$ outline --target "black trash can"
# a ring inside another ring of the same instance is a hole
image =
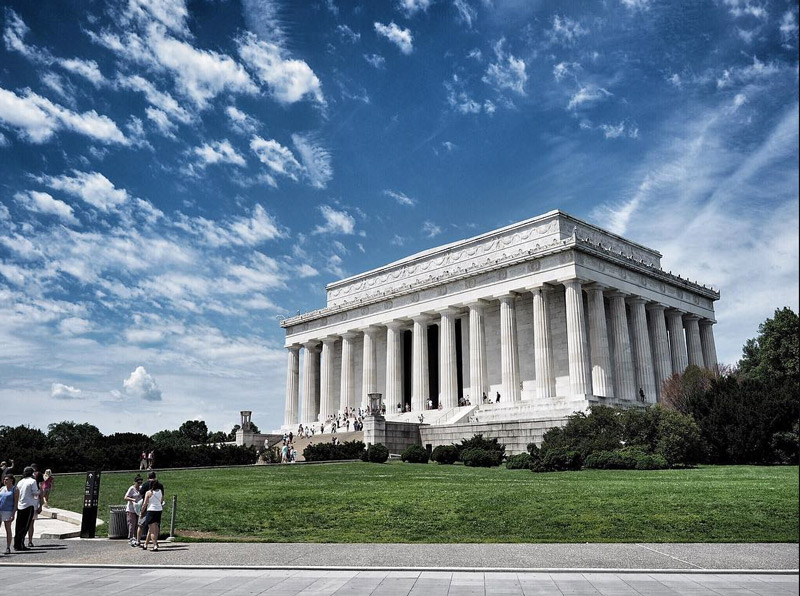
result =
[[[128,538],[127,518],[125,505],[115,505],[110,507],[110,515],[108,531],[108,538],[112,539],[119,538]]]

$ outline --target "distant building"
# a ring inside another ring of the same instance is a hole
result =
[[[660,253],[556,210],[549,213],[462,241],[434,248],[367,272],[327,285],[327,307],[283,320],[288,356],[284,427],[323,422],[346,408],[367,408],[369,393],[381,393],[387,408],[386,420],[416,421],[432,401],[434,413],[425,412],[425,423],[435,425],[482,421],[559,419],[595,404],[623,405],[657,402],[662,382],[691,364],[713,368],[717,363],[713,332],[714,304],[720,293],[660,269]]]

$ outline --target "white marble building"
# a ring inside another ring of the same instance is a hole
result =
[[[713,332],[715,291],[660,268],[660,253],[558,211],[552,212],[462,241],[434,248],[327,286],[327,307],[283,320],[288,354],[284,428],[321,421],[347,407],[367,407],[369,393],[381,393],[390,418],[416,421],[420,412],[433,424],[463,421],[480,407],[482,420],[553,419],[584,410],[593,403],[619,404],[658,401],[662,381],[691,364],[713,368],[717,363]],[[459,398],[469,399],[471,406],[458,408]],[[411,413],[395,415],[398,403]],[[434,412],[425,409],[429,399],[434,403]],[[484,393],[492,405],[482,405]]]

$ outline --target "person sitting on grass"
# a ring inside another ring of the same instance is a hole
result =
[[[163,510],[164,500],[163,487],[158,480],[154,480],[146,494],[142,506],[142,510],[145,516],[143,526],[147,528],[147,534],[142,548],[146,551],[151,537],[153,541],[152,552],[159,551],[158,543],[158,539],[160,531],[160,524]]]

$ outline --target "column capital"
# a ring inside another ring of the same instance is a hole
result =
[[[610,287],[596,282],[590,282],[583,285],[583,289],[588,292],[593,291],[598,291],[603,292],[607,290],[612,289]]]
[[[463,305],[470,310],[484,308],[488,305],[487,301],[483,299],[479,299],[477,300],[468,302]]]
[[[456,307],[447,307],[437,310],[437,313],[441,315],[456,315],[461,314],[462,310]]]
[[[413,322],[423,324],[428,324],[431,320],[431,316],[427,314],[421,314],[411,316],[410,318]]]
[[[358,336],[358,332],[354,331],[348,331],[341,333],[340,336],[343,339],[352,339]]]
[[[515,292],[507,292],[501,294],[495,295],[494,298],[503,302],[512,301],[519,295]]]
[[[700,321],[701,317],[698,315],[692,313],[688,313],[683,315],[683,319],[685,322],[696,321]]]
[[[373,325],[368,326],[363,328],[358,329],[365,334],[363,335],[370,335],[371,337],[378,333],[380,330],[380,328],[374,325]]]
[[[642,304],[646,305],[648,302],[648,300],[640,296],[632,296],[628,297],[627,302],[631,304]]]
[[[293,343],[285,348],[289,351],[295,352],[299,351],[301,347],[301,343]]]
[[[699,322],[700,327],[701,326],[711,326],[717,323],[716,322],[716,321],[712,319],[705,318],[701,318]]]
[[[578,284],[582,286],[585,284],[591,283],[592,281],[576,277],[571,277],[569,278],[561,278],[557,279],[558,283],[565,286]]]
[[[311,340],[310,340],[303,342],[302,341],[302,346],[307,350],[311,351],[316,350],[319,344],[319,340],[315,339]]]
[[[630,294],[626,292],[616,289],[611,289],[613,290],[609,292],[608,297],[611,298],[626,298],[631,295]]]
[[[686,311],[672,307],[670,307],[666,309],[666,314],[670,316],[677,316],[682,317],[685,313],[686,315]]]
[[[327,336],[321,339],[323,345],[331,346],[339,339],[338,336]]]
[[[407,326],[407,322],[396,320],[392,320],[394,321],[389,321],[383,324],[387,329],[391,329],[397,331],[402,329]]]
[[[659,303],[650,303],[646,305],[646,310],[651,311],[658,311],[665,312],[668,307],[666,305]]]

